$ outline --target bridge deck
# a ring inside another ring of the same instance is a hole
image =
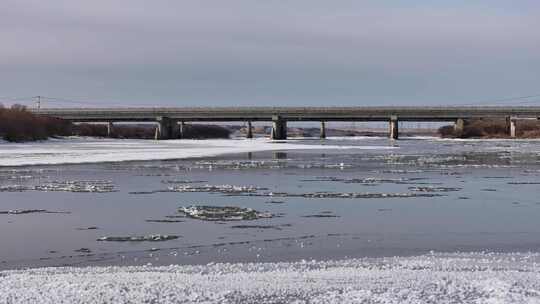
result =
[[[460,118],[466,119],[471,118],[503,118],[511,116],[525,118],[540,118],[540,107],[202,107],[200,108],[65,108],[32,110],[34,114],[56,117],[78,122],[107,121],[111,122],[128,121],[155,121],[162,117],[184,121],[270,121],[276,116],[288,121],[389,121],[392,116],[397,116],[400,121],[454,121]]]

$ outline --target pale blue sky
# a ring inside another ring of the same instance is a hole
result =
[[[443,104],[470,103],[507,97],[540,94],[540,1],[408,1],[232,0],[222,1],[188,0],[103,0],[81,1],[57,0],[0,0],[0,97],[19,97],[40,95],[114,105],[217,106],[243,105],[394,105]]]

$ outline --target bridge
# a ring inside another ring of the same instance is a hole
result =
[[[162,139],[181,138],[185,122],[247,122],[248,128],[247,134],[248,138],[252,138],[252,121],[265,121],[272,122],[271,138],[276,140],[287,139],[287,121],[315,121],[321,123],[321,138],[325,137],[325,122],[330,121],[361,122],[374,121],[389,122],[389,138],[398,139],[399,135],[399,121],[424,122],[453,122],[458,134],[463,131],[465,119],[506,119],[508,132],[511,137],[516,137],[516,124],[519,119],[540,119],[540,107],[430,107],[417,107],[214,107],[186,108],[53,108],[32,109],[33,114],[60,118],[74,122],[101,122],[108,123],[110,135],[113,131],[113,122],[156,122],[158,126],[156,132],[156,138]]]

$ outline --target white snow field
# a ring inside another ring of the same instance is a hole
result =
[[[283,150],[356,149],[391,149],[395,147],[385,146],[324,145],[320,144],[298,144],[294,140],[274,142],[265,138],[249,139],[171,140],[162,141],[146,140],[133,140],[82,138],[69,138],[67,139],[53,139],[41,142],[23,143],[0,143],[0,166],[12,166],[77,163],[91,163],[125,161],[134,161],[179,159],[197,157],[208,157],[226,154],[252,152]]]
[[[456,253],[452,254],[432,254],[414,257],[370,258],[320,262],[223,264],[213,264],[197,266],[173,266],[159,267],[147,266],[125,267],[52,268],[6,271],[0,272],[0,303],[234,303],[540,303],[540,291],[539,254]]]

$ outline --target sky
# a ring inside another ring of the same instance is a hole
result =
[[[540,1],[462,0],[447,1],[425,0],[390,1],[382,0],[263,0],[78,0],[0,0],[0,103],[29,102],[32,96],[46,96],[44,106],[92,105],[130,106],[315,106],[434,105],[489,104],[499,99],[540,94]],[[539,97],[504,101],[508,104],[540,104]]]

